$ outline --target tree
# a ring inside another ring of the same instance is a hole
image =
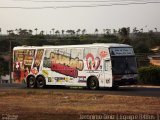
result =
[[[78,34],[79,34],[81,30],[79,29],[78,28],[76,32],[78,36]]]
[[[129,28],[122,27],[124,28],[119,29],[119,32],[121,43],[126,44],[130,44],[130,37],[129,39],[130,28],[128,27]]]
[[[106,29],[107,36],[108,35],[111,33],[111,29]]]
[[[18,31],[18,36],[20,33],[21,30],[22,32],[22,28],[20,28],[16,31]]]
[[[155,28],[155,31],[158,32],[157,28]]]
[[[55,32],[56,35],[60,34],[60,32],[61,31],[57,30]]]
[[[133,28],[133,33],[138,33],[139,29],[138,31],[136,27]]]
[[[86,32],[86,29],[83,29],[82,32],[83,36]]]
[[[143,28],[142,29],[141,27],[140,32],[143,33]]]
[[[9,51],[9,39],[3,39],[5,40],[0,40],[0,53],[5,53]]]
[[[29,35],[32,35],[33,32],[30,28],[28,31]]]
[[[98,34],[98,29],[96,28],[95,30],[95,34]]]
[[[65,30],[60,31],[62,32],[62,35],[64,35]]]
[[[20,29],[19,34],[20,35],[22,36],[29,35],[28,30],[26,29]]]
[[[9,67],[8,69],[9,64],[10,63],[4,60],[4,59],[0,57],[0,76],[3,75],[5,75],[9,73]]]
[[[158,44],[157,40],[159,41],[160,40],[156,38],[160,38],[157,36],[156,35],[153,31],[154,30],[150,30],[147,34],[147,38],[145,42],[146,42],[146,43],[149,48],[150,49],[156,46],[158,46],[158,45],[157,42]]]
[[[119,39],[118,36],[112,35],[114,34],[108,34],[110,35],[105,34],[103,37],[103,39],[98,40],[99,42],[106,43],[119,43]]]
[[[42,30],[40,33],[40,35],[44,35],[44,31]]]
[[[73,30],[68,30],[65,32],[71,35],[74,35],[75,33],[75,31]]]
[[[117,30],[115,29],[113,29],[113,34],[117,34]]]
[[[69,34],[70,34],[70,30],[66,30],[66,33]]]
[[[134,45],[134,49],[136,53],[145,53],[149,52],[149,49],[145,41],[145,44],[143,41],[139,41]]]
[[[72,35],[76,34],[75,33],[75,31],[73,30],[71,30]]]
[[[19,29],[16,28],[15,30],[18,36],[19,32]]]
[[[15,35],[14,32],[14,30],[7,30],[8,35]]]
[[[38,28],[35,28],[36,34],[37,35]]]
[[[56,29],[52,28],[51,30],[53,31],[53,36],[54,34],[54,30]]]
[[[0,35],[2,31],[2,30],[0,27]]]

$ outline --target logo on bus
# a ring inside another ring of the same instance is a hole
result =
[[[101,61],[99,57],[96,57],[96,58],[92,55],[94,54],[88,53],[86,57],[87,66],[89,70],[97,70],[99,68],[100,64]]]
[[[108,54],[107,51],[101,51],[100,54],[101,58],[105,58]]]

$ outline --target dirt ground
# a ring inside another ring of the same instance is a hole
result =
[[[140,116],[141,114],[141,117],[137,119],[147,120],[145,118],[149,118],[148,120],[152,119],[151,117],[158,119],[158,113],[160,110],[160,97],[150,97],[128,96],[106,95],[102,94],[76,93],[69,93],[60,91],[60,92],[51,91],[35,90],[29,89],[25,90],[17,89],[12,89],[10,90],[4,90],[0,92],[0,119],[5,120],[8,118],[8,120],[78,120],[82,119],[91,120],[99,119],[114,120],[112,119],[121,120],[130,120],[131,115]],[[125,119],[124,114],[129,119]],[[118,115],[118,118],[114,117]]]

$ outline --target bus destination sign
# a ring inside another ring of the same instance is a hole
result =
[[[134,55],[134,53],[133,48],[110,48],[110,52],[111,56],[125,56],[128,55],[126,56],[130,55]]]

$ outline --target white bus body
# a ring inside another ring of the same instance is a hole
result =
[[[132,47],[128,45],[122,44],[117,44],[111,43],[113,44],[93,44],[83,45],[49,46],[24,46],[14,47],[13,52],[13,68],[14,82],[19,83],[23,82],[28,84],[26,85],[31,88],[36,87],[42,88],[46,85],[53,85],[76,86],[80,86],[87,87],[91,89],[96,89],[100,87],[117,87],[123,85],[127,85],[136,84],[137,78],[137,67],[135,55]]]

